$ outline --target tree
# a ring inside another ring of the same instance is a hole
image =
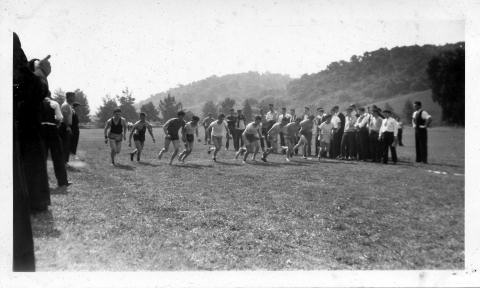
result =
[[[179,103],[176,102],[175,97],[169,94],[162,100],[160,100],[159,107],[160,112],[162,115],[163,119],[161,120],[165,121],[169,120],[168,119],[176,117],[177,112],[182,109],[182,105],[179,101]]]
[[[246,121],[247,122],[251,122],[253,119],[253,113],[252,108],[248,99],[246,99],[243,104],[243,114],[245,115]]]
[[[463,44],[462,46],[452,51],[446,51],[437,56],[432,58],[428,64],[427,73],[431,83],[432,95],[433,100],[439,103],[442,108],[442,120],[450,123],[464,125],[465,121],[465,50]]]
[[[66,99],[65,92],[60,88],[59,88],[55,90],[52,96],[52,99],[56,101],[61,105],[65,102],[65,97]]]
[[[146,113],[146,118],[150,120],[151,121],[160,121],[159,114],[159,112],[155,107],[152,101],[148,102],[148,103],[141,106],[140,111]]]
[[[217,106],[214,102],[210,100],[210,101],[205,102],[202,109],[202,113],[203,117],[207,117],[207,116],[210,112],[212,115],[212,117],[217,118]]]
[[[105,123],[109,118],[113,116],[113,113],[114,109],[118,107],[118,105],[115,99],[110,97],[111,96],[107,95],[102,99],[103,104],[100,106],[98,111],[96,115],[98,119],[98,125],[99,127],[103,127]]]
[[[138,114],[134,106],[135,100],[132,95],[131,91],[129,91],[128,87],[124,89],[126,90],[122,90],[122,94],[116,96],[117,100],[119,104],[119,108],[121,109],[123,117],[125,117],[127,121],[133,122],[138,120],[139,118]]]
[[[405,102],[403,110],[403,114],[407,122],[412,116],[414,111],[413,104],[411,100],[407,99]]]
[[[83,91],[79,89],[74,90],[75,96],[75,102],[77,102],[81,105],[75,109],[75,111],[79,119],[79,123],[87,123],[91,121],[90,116],[89,117],[90,110],[87,98]]]
[[[230,110],[230,109],[234,108],[235,104],[235,100],[231,98],[227,97],[220,103],[220,112],[224,114],[228,114]]]

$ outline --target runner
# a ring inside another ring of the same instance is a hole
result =
[[[214,152],[212,160],[216,162],[216,157],[222,146],[222,141],[224,134],[228,138],[232,137],[231,136],[229,132],[228,125],[226,121],[223,119],[225,119],[225,115],[221,113],[218,117],[217,121],[212,122],[209,127],[211,130],[212,141],[214,145],[214,147],[210,147],[207,151],[209,155],[213,150]]]
[[[212,117],[212,113],[208,113],[206,118],[204,118],[202,122],[202,126],[204,127],[204,137],[205,141],[204,145],[210,145],[211,143],[211,134],[209,130],[208,129],[209,125],[216,120]]]
[[[327,151],[330,151],[330,145],[331,139],[333,134],[332,133],[333,126],[331,122],[331,115],[327,115],[323,117],[324,121],[318,127],[317,136],[318,134],[319,148],[318,158],[319,160],[323,157],[327,158]]]
[[[278,141],[278,135],[282,132],[285,139],[286,131],[285,126],[289,123],[290,119],[286,117],[283,117],[280,122],[275,123],[272,127],[267,133],[267,137],[269,138],[271,144],[271,148],[269,146],[263,154],[261,160],[265,162],[266,162],[266,157],[271,153],[277,153]],[[285,148],[285,145],[280,146]]]
[[[295,121],[287,124],[284,129],[285,130],[284,135],[285,142],[286,146],[281,147],[286,150],[286,161],[289,162],[291,157],[293,157],[294,151],[295,151],[294,147],[296,142],[299,137],[299,132],[301,119],[300,117],[295,119]]]
[[[170,166],[178,153],[180,147],[179,136],[179,132],[180,128],[183,128],[186,124],[184,120],[185,112],[179,111],[177,114],[177,118],[171,118],[164,124],[163,128],[165,135],[165,139],[164,148],[160,151],[158,155],[158,159],[160,160],[165,152],[167,152],[171,142],[174,147],[174,151],[169,162]]]
[[[194,132],[197,137],[199,142],[201,142],[201,140],[198,136],[198,127],[199,117],[195,116],[193,116],[191,121],[187,123],[186,124],[182,130],[182,139],[185,143],[185,150],[178,156],[178,160],[182,162],[184,162],[185,159],[192,151],[194,143]]]
[[[152,126],[149,122],[145,121],[146,114],[142,111],[140,114],[140,120],[135,123],[132,128],[130,133],[129,140],[129,148],[131,145],[132,135],[134,140],[135,145],[135,149],[130,153],[130,160],[133,161],[135,153],[137,155],[137,161],[140,161],[141,153],[143,149],[144,145],[146,129],[151,136],[154,144],[155,143],[155,139],[152,132]]]
[[[313,115],[309,115],[307,119],[300,122],[300,126],[301,128],[299,134],[300,132],[300,139],[293,149],[295,150],[301,146],[303,146],[303,158],[306,159],[308,154],[308,146],[311,139],[312,132],[313,126],[313,121],[314,117]]]
[[[121,109],[116,108],[113,113],[113,117],[107,120],[104,131],[105,143],[109,142],[111,150],[111,162],[114,167],[115,165],[115,155],[120,153],[121,149],[122,139],[126,141],[126,136],[127,124],[125,118],[121,117]]]
[[[255,158],[260,148],[259,140],[261,139],[261,126],[262,116],[256,116],[255,121],[248,124],[242,134],[243,139],[245,144],[245,148],[242,148],[237,151],[235,158],[237,159],[240,154],[243,154],[242,151],[245,151],[242,162],[245,163],[247,158],[250,153],[253,153],[253,157],[252,160],[256,162]]]

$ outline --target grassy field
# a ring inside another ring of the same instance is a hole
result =
[[[86,166],[69,172],[70,181],[74,183],[66,194],[52,194],[52,205],[49,211],[33,217],[34,240],[38,271],[75,270],[243,270],[348,269],[464,269],[464,130],[440,127],[429,130],[429,165],[414,164],[414,141],[411,128],[405,130],[405,146],[398,148],[400,164],[394,165],[295,158],[291,163],[285,163],[280,155],[271,155],[268,163],[242,163],[233,159],[234,151],[222,151],[216,164],[211,161],[203,144],[198,144],[185,164],[167,165],[170,150],[160,162],[155,157],[163,142],[160,130],[154,130],[158,143],[154,145],[148,135],[143,162],[130,162],[126,143],[119,158],[120,167],[110,167],[108,146],[104,144],[101,130],[82,130],[78,153]],[[52,167],[49,162],[51,187],[55,187]]]

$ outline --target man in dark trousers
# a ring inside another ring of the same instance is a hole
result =
[[[427,129],[430,125],[432,120],[431,116],[424,110],[422,108],[422,103],[419,101],[414,101],[414,108],[415,110],[412,116],[412,125],[415,130],[415,136],[416,158],[416,162],[420,162],[427,163]]]
[[[396,120],[392,116],[391,118],[392,113],[388,110],[384,110],[383,113],[385,117],[382,122],[381,127],[379,131],[379,139],[381,143],[382,147],[382,160],[384,164],[388,164],[388,152],[390,148],[393,163],[395,164],[397,163],[397,159],[396,146],[398,142],[397,136],[398,134],[398,124]]]
[[[60,136],[62,140],[63,148],[64,160],[68,168],[69,157],[73,135],[72,130],[72,124],[73,110],[72,105],[75,99],[75,92],[66,92],[66,101],[62,104],[61,109],[63,117],[63,120],[60,127]]]
[[[230,114],[225,119],[228,125],[228,129],[230,134],[233,137],[232,142],[235,143],[235,126],[237,121],[237,117],[235,115],[235,111],[233,108],[229,110]],[[229,149],[230,139],[229,137],[226,137],[226,141],[225,148],[227,150]]]
[[[41,130],[44,149],[45,162],[49,150],[52,159],[55,175],[59,189],[65,190],[69,184],[67,178],[67,173],[64,160],[63,149],[57,125],[63,121],[63,117],[58,103],[50,98],[50,92],[43,102],[42,119],[42,126]]]
[[[73,111],[72,118],[72,127],[71,125],[72,133],[72,142],[70,146],[70,154],[75,155],[75,159],[78,159],[76,154],[79,140],[79,136],[80,132],[79,127],[79,120],[78,116],[77,111],[78,110],[80,105],[77,101],[72,104]]]

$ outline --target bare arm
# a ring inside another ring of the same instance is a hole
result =
[[[131,142],[131,140],[134,132],[137,127],[138,123],[137,121],[132,128],[130,132],[129,139],[130,144]]]
[[[147,125],[147,129],[152,138],[152,139],[155,144],[155,139],[153,133],[152,125],[149,123]]]
[[[105,125],[104,131],[105,141],[107,141],[108,135],[108,131],[110,127],[111,124],[110,119],[108,120],[107,121]]]
[[[125,119],[122,118],[121,121],[123,129],[123,139],[126,140],[127,127],[127,123],[126,123]]]

